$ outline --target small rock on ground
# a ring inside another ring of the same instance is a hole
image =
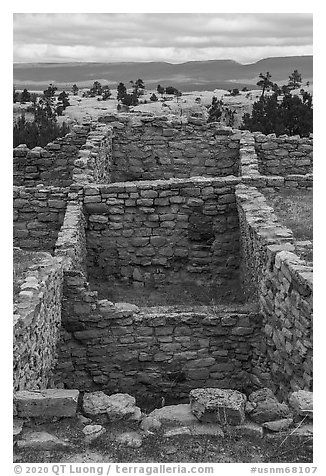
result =
[[[132,431],[128,432],[122,433],[116,437],[116,442],[124,446],[135,448],[137,448],[141,447],[142,443],[142,437],[139,433]]]
[[[92,440],[98,437],[104,433],[106,431],[104,427],[100,425],[86,425],[82,431],[89,440],[91,438]]]
[[[291,418],[287,418],[289,419],[282,419],[263,423],[262,426],[264,428],[271,431],[276,432],[287,430],[292,424],[293,423],[293,419]]]
[[[153,417],[147,416],[149,417],[146,417],[141,421],[140,426],[141,429],[146,432],[154,432],[160,429],[162,425],[160,421]]]

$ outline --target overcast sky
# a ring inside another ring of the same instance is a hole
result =
[[[313,29],[312,24],[312,14],[303,13],[145,13],[15,13],[14,17],[14,29],[13,48],[14,62],[53,62],[86,61],[108,62],[123,61],[163,61],[177,63],[194,60],[231,59],[244,63],[254,62],[260,59],[272,56],[309,55],[313,53],[312,44]]]

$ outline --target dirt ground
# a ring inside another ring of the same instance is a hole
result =
[[[69,447],[62,449],[43,450],[19,449],[14,446],[14,462],[29,463],[46,463],[50,462],[71,463],[108,463],[112,462],[119,463],[233,463],[312,463],[312,439],[298,437],[285,439],[284,434],[273,435],[269,438],[260,438],[252,436],[241,436],[224,429],[224,437],[216,436],[192,436],[182,435],[167,437],[160,431],[143,437],[142,445],[138,448],[129,447],[118,442],[117,437],[126,431],[139,433],[139,428],[137,423],[118,422],[104,425],[107,431],[92,442],[87,442],[82,430],[85,425],[75,418],[67,418],[55,423],[44,423],[39,425],[32,423],[27,424],[26,430],[46,431],[67,442]]]

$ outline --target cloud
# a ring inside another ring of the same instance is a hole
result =
[[[148,61],[163,60],[173,62],[196,60],[231,58],[240,61],[249,62],[260,58],[260,54],[267,56],[301,54],[312,54],[312,15],[295,13],[291,14],[209,14],[202,13],[156,14],[149,13],[127,14],[48,14],[39,13],[35,14],[14,14],[14,61]]]

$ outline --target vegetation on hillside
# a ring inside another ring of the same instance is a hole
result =
[[[63,91],[58,95],[56,103],[54,99],[56,87],[51,84],[43,93],[42,97],[32,96],[25,88],[18,98],[22,104],[32,100],[32,104],[27,109],[28,112],[33,114],[33,121],[27,121],[24,112],[13,125],[13,144],[15,148],[20,144],[25,144],[30,148],[38,146],[44,147],[45,145],[59,137],[62,137],[69,132],[69,127],[64,123],[60,126],[57,121],[57,117],[62,115],[66,107],[70,105],[67,92]],[[15,98],[15,89],[14,96]]]
[[[223,100],[218,100],[216,96],[213,96],[211,106],[208,107],[208,114],[209,112],[208,122],[220,122],[223,116],[224,121],[227,126],[232,127],[235,119],[236,111],[224,105]]]
[[[260,74],[260,79],[256,84],[262,88],[262,93],[260,99],[253,104],[253,108],[251,114],[247,113],[243,115],[241,128],[252,132],[259,131],[265,134],[275,133],[277,135],[287,134],[288,135],[299,135],[306,138],[313,130],[313,116],[312,95],[303,89],[300,90],[300,95],[292,95],[292,91],[300,87],[302,80],[300,73],[296,70],[289,76],[288,84],[281,87],[271,81],[271,75],[268,71],[266,74]],[[265,92],[272,89],[272,95],[266,97]]]

